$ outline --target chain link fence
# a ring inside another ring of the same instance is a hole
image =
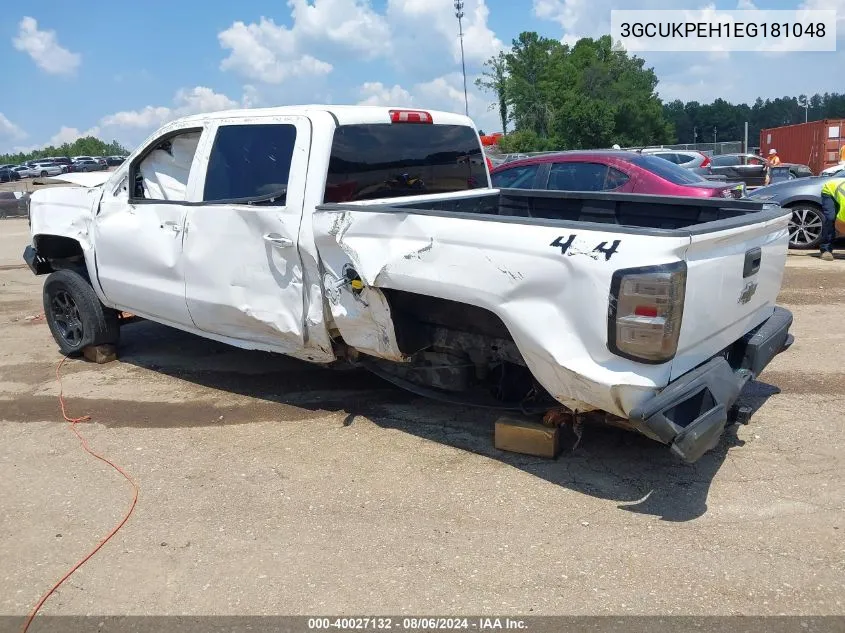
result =
[[[743,152],[743,141],[731,141],[729,142],[685,144],[658,145],[621,148],[630,151],[640,151],[646,149],[657,149],[698,151],[710,156]],[[529,152],[505,154],[494,151],[494,148],[486,148],[485,152],[496,165],[522,158],[557,153],[557,151]]]
[[[655,149],[678,150],[698,151],[711,156],[724,154],[743,153],[743,141],[731,141],[729,142],[705,143],[682,144],[662,145],[655,145],[643,147],[635,147],[623,148],[630,150]]]

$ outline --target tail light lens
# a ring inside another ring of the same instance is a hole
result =
[[[701,153],[704,158],[704,159],[700,167],[706,167],[710,166],[711,162],[710,157],[705,154]]]
[[[616,355],[643,363],[658,364],[671,360],[676,354],[683,313],[687,270],[685,261],[674,264],[641,268],[625,269],[616,272],[613,276],[608,317],[608,348]]]

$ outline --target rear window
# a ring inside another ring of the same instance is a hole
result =
[[[394,124],[362,124],[342,126],[335,130],[324,197],[324,202],[347,202],[359,200],[461,191],[488,186],[485,159],[476,133],[471,127],[455,125]]]
[[[533,165],[517,166],[505,169],[491,175],[493,187],[502,188],[531,189],[535,187],[536,176],[540,166],[535,164]]]
[[[741,164],[740,157],[736,156],[715,156],[711,158],[711,164],[714,166],[737,166]]]
[[[676,185],[684,185],[697,184],[705,181],[704,178],[693,172],[661,158],[653,156],[642,155],[631,159],[632,163]]]

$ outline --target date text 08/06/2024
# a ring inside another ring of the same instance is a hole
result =
[[[527,626],[524,620],[509,618],[489,617],[467,618],[456,617],[448,618],[426,617],[405,617],[401,618],[381,617],[354,617],[332,618],[309,618],[307,624],[308,630],[412,630],[421,631],[444,630],[525,630]]]

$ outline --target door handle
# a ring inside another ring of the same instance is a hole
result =
[[[170,228],[173,232],[178,233],[182,230],[178,223],[174,221],[165,221],[161,226],[161,228]]]
[[[762,258],[762,252],[761,248],[757,247],[746,252],[745,257],[743,273],[743,278],[749,277],[756,273],[760,270]]]
[[[266,242],[270,243],[275,246],[281,248],[292,247],[294,244],[293,240],[286,238],[274,233],[266,234],[262,237]]]

